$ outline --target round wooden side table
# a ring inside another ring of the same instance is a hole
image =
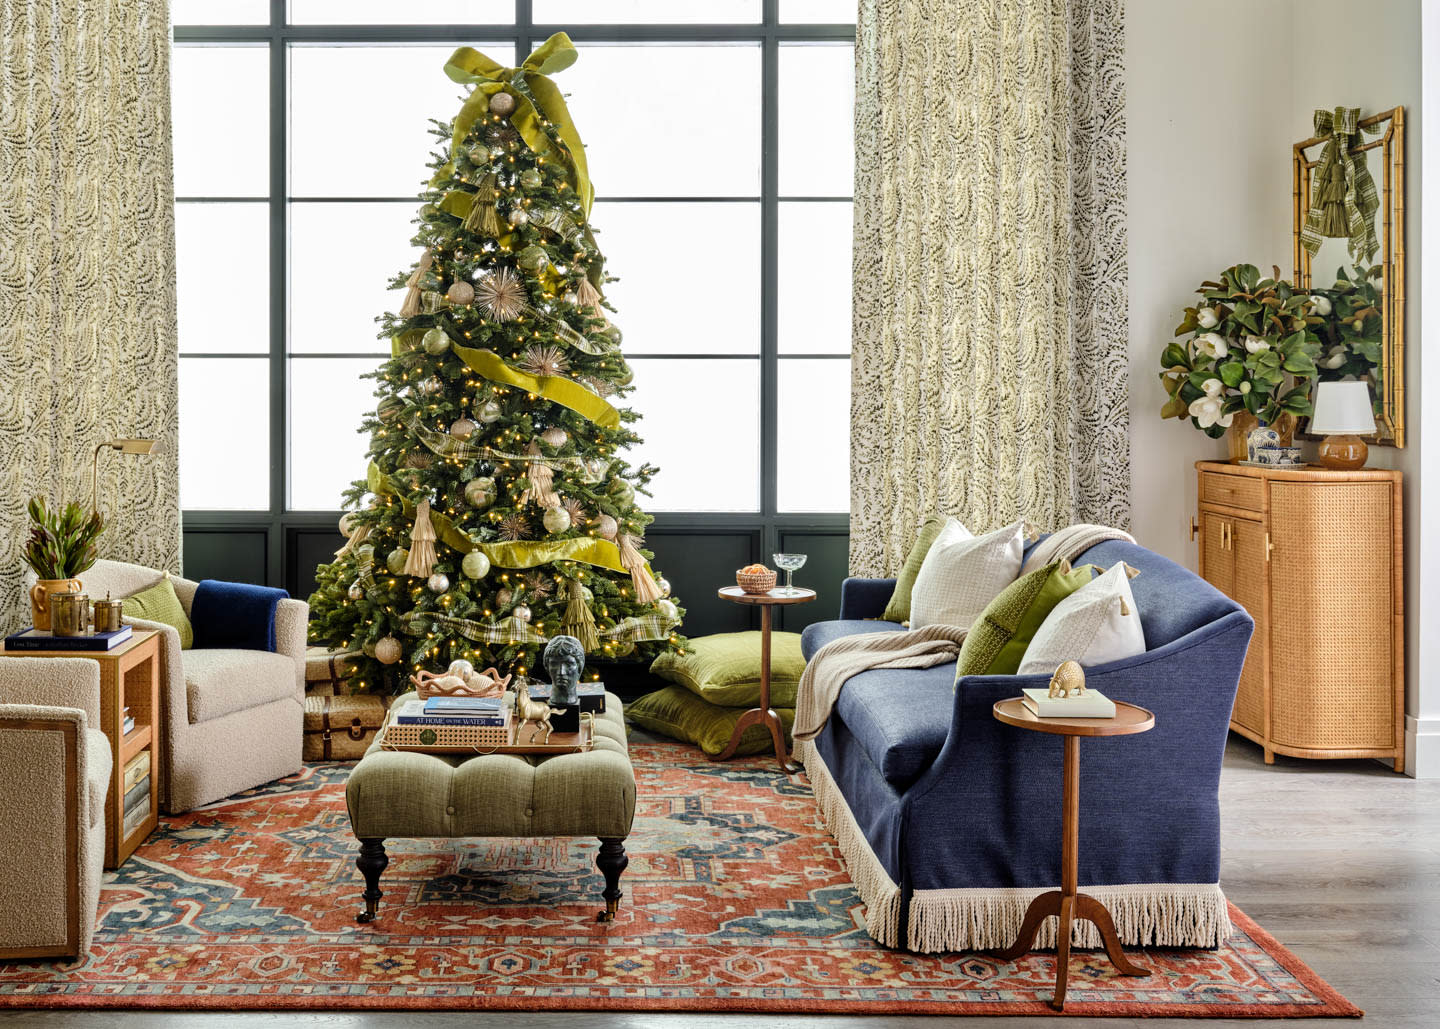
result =
[[[790,763],[789,754],[784,742],[784,727],[779,715],[771,706],[770,693],[772,612],[774,607],[803,603],[813,600],[818,596],[814,590],[795,587],[793,593],[775,590],[765,594],[747,594],[736,585],[718,589],[718,595],[723,599],[744,605],[759,606],[761,615],[761,674],[759,706],[746,711],[740,717],[725,750],[710,759],[714,761],[728,760],[734,753],[746,728],[755,724],[765,724],[769,728],[780,769],[787,774],[798,771],[798,767]]]
[[[1029,951],[1043,920],[1050,915],[1058,916],[1056,982],[1052,1008],[1063,1010],[1067,982],[1072,923],[1079,918],[1095,923],[1112,964],[1125,976],[1146,977],[1151,971],[1131,962],[1124,954],[1109,912],[1099,900],[1078,891],[1079,762],[1079,738],[1128,735],[1146,732],[1155,725],[1154,714],[1143,708],[1116,700],[1116,715],[1110,718],[1039,718],[1025,707],[1020,697],[996,702],[991,710],[996,719],[1014,727],[1063,736],[1062,882],[1060,891],[1048,891],[1032,900],[1013,945],[995,953],[1001,960],[1012,961]]]

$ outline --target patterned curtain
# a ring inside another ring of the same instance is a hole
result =
[[[922,517],[937,510],[957,517],[974,531],[989,530],[1023,517],[1048,530],[1081,520],[1127,527],[1129,502],[1128,379],[1123,0],[860,0],[856,56],[851,545],[852,574],[894,574]]]
[[[91,461],[96,443],[119,437],[155,438],[156,452],[147,456],[101,455],[100,507],[108,523],[99,545],[102,556],[178,570],[180,533],[177,476],[177,375],[174,232],[169,99],[169,29],[167,0],[0,0],[0,355],[5,383],[0,404],[0,617],[8,628],[28,623],[18,552],[28,532],[25,503],[32,494],[89,505]]]

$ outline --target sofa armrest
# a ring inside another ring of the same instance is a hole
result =
[[[1146,839],[1171,842],[1191,838],[1205,845],[1184,858],[1204,865],[1199,882],[1218,879],[1218,784],[1236,690],[1254,622],[1239,609],[1155,651],[1086,670],[1087,684],[1114,700],[1140,705],[1155,713],[1156,727],[1142,735],[1082,742],[1081,775],[1082,834],[1134,832],[1136,822],[1144,822]],[[905,796],[911,846],[922,854],[911,861],[944,862],[1001,878],[1049,868],[1058,857],[1061,758],[1056,737],[1009,726],[994,719],[991,709],[996,702],[1048,684],[1049,675],[969,676],[957,680],[949,734],[936,760]],[[1057,848],[1020,858],[1013,852],[1030,846],[1041,825],[1038,839],[1057,839]],[[986,831],[963,834],[926,832],[926,825],[987,826]],[[1115,853],[1092,854],[1091,861],[1113,861]],[[1162,863],[1172,858],[1151,842]],[[1082,845],[1082,878],[1087,851]]]
[[[44,706],[63,709],[77,709],[84,712],[92,725],[98,727],[100,722],[100,665],[95,661],[85,658],[14,657],[0,662],[0,703]]]
[[[894,590],[896,579],[848,577],[842,583],[839,619],[844,620],[874,619],[881,617]]]
[[[308,604],[304,601],[288,598],[280,600],[275,614],[276,652],[291,658],[296,667],[297,692],[303,697],[305,663],[307,642]]]
[[[0,728],[9,731],[74,733],[76,740],[76,775],[77,807],[82,825],[88,825],[92,816],[89,810],[87,731],[90,723],[84,710],[72,707],[29,703],[0,703]],[[67,803],[63,770],[47,761],[37,764],[26,753],[27,747],[0,747],[0,781],[23,787],[24,804],[28,809],[64,811]],[[63,825],[55,837],[64,840]]]

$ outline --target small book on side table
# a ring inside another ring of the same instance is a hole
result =
[[[1066,697],[1050,697],[1048,689],[1028,688],[1022,691],[1024,695],[1022,701],[1026,709],[1039,718],[1113,718],[1116,713],[1116,705],[1097,690],[1088,689],[1082,694]]]
[[[133,632],[132,627],[127,625],[118,630],[107,632],[94,632],[76,636],[60,636],[31,627],[5,638],[5,649],[9,651],[51,651],[70,650],[84,652],[106,651],[116,648],[130,639]]]

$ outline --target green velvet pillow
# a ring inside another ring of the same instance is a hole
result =
[[[709,703],[731,707],[753,707],[759,704],[760,681],[761,632],[746,631],[690,638],[686,642],[684,654],[668,650],[657,657],[650,667],[651,673],[668,682],[681,685]],[[772,707],[793,707],[799,680],[806,663],[801,651],[801,637],[797,632],[772,632],[771,651],[771,685],[770,698]]]
[[[936,515],[928,518],[920,525],[914,542],[897,577],[892,595],[881,617],[885,621],[906,622],[910,619],[911,598],[916,577],[932,545],[947,521],[944,517]]]
[[[744,709],[739,707],[725,707],[707,702],[681,686],[670,686],[626,704],[625,712],[630,721],[643,728],[679,740],[696,744],[708,755],[717,755],[724,750]],[[752,725],[743,732],[736,753],[742,755],[763,752],[772,747],[769,730],[763,725]],[[784,726],[787,745],[794,718],[794,708],[776,708]]]
[[[1067,561],[1061,560],[1021,576],[991,601],[970,628],[961,649],[957,664],[957,678],[968,675],[1012,675],[1017,673],[1025,652],[1044,620],[1063,599],[1090,582],[1096,569],[1094,565],[1083,565],[1072,569]]]
[[[137,618],[174,627],[179,633],[181,649],[192,649],[194,631],[169,578],[164,578],[153,586],[131,596],[123,598],[123,616]]]

